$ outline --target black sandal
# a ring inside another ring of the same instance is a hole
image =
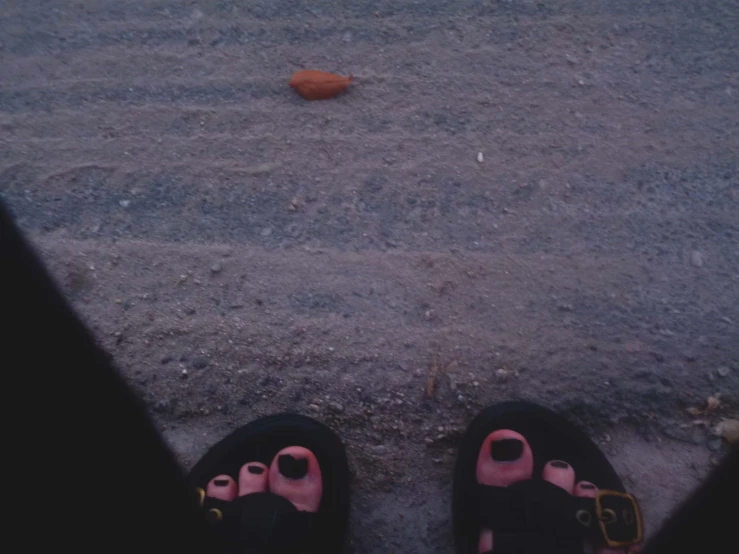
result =
[[[188,477],[197,494],[195,500],[202,511],[223,551],[237,553],[257,553],[294,554],[299,553],[340,554],[347,533],[350,500],[348,464],[344,447],[336,433],[314,420],[295,414],[282,414],[259,419],[238,429],[212,447],[192,469]],[[228,474],[237,482],[240,469],[246,462],[263,462],[268,467],[279,450],[289,446],[301,446],[311,450],[317,459],[321,470],[323,490],[319,508],[316,513],[298,511],[289,500],[269,492],[249,494],[237,498],[230,502],[208,497],[205,493],[208,481],[217,475]]]
[[[494,538],[494,554],[524,553],[569,554],[582,554],[585,542],[598,546],[623,547],[642,542],[643,525],[639,507],[634,497],[626,493],[622,482],[600,449],[581,431],[555,412],[527,402],[507,402],[490,407],[479,414],[470,425],[460,447],[454,475],[453,504],[453,526],[457,554],[477,554],[481,529],[492,529]],[[486,437],[498,429],[510,429],[524,436],[530,445],[534,458],[534,473],[532,479],[518,482],[504,488],[477,484],[476,469],[479,452]],[[541,476],[544,465],[550,460],[564,460],[573,467],[578,480],[589,481],[599,487],[596,498],[581,498],[572,496],[559,487],[543,480]]]

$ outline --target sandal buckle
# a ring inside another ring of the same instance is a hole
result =
[[[642,542],[643,538],[643,522],[641,512],[638,503],[633,495],[610,490],[600,490],[596,493],[595,502],[596,514],[601,531],[608,547],[614,548],[626,546]]]

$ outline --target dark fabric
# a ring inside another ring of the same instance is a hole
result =
[[[595,499],[574,497],[559,487],[543,480],[525,480],[507,487],[477,486],[480,526],[494,531],[496,549],[503,544],[510,550],[539,551],[537,545],[542,545],[545,551],[553,548],[564,551],[581,551],[584,541],[597,545],[605,545],[607,541],[598,519]],[[629,499],[616,496],[608,496],[603,499],[603,505],[616,513],[615,520],[606,525],[609,538],[623,542],[634,542],[639,536],[635,510]],[[626,511],[630,517],[624,518]]]
[[[206,497],[202,508],[203,516],[226,552],[236,554],[253,553],[280,554],[292,554],[298,552],[317,551],[313,548],[314,532],[320,527],[318,514],[298,511],[293,504],[283,497],[269,493],[257,493],[239,497],[231,502]],[[221,517],[217,519],[208,513],[215,509],[219,510]]]
[[[528,480],[506,487],[478,486],[478,500],[480,512],[480,522],[485,528],[505,533],[522,532],[536,530],[537,534],[590,538],[596,537],[599,533],[591,531],[595,525],[588,528],[579,523],[576,518],[576,513],[580,508],[589,511],[592,515],[592,524],[596,521],[594,500],[575,498],[556,485],[540,480]]]
[[[114,369],[110,359],[98,346],[58,290],[36,256],[14,226],[0,202],[0,314],[3,411],[3,499],[10,518],[5,520],[5,543],[9,543],[8,529],[19,537],[18,547],[41,551],[45,541],[54,552],[62,546],[77,552],[99,552],[112,549],[123,552],[214,552],[206,528],[185,485],[183,474],[140,404]]]
[[[735,553],[739,548],[736,533],[738,519],[737,496],[739,492],[739,448],[735,447],[702,485],[692,494],[647,544],[643,554],[708,553]]]

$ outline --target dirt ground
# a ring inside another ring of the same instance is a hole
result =
[[[526,397],[558,410],[588,428],[620,470],[628,487],[640,496],[651,532],[702,478],[728,447],[710,431],[721,418],[737,416],[739,399],[739,2],[690,0],[614,1],[271,0],[235,1],[166,0],[47,2],[3,1],[0,11],[0,193],[38,247],[66,293],[150,409],[163,434],[186,468],[227,431],[260,415],[288,409],[311,415],[340,432],[349,448],[355,491],[350,553],[452,552],[448,512],[454,448],[475,411],[497,400]],[[356,76],[350,91],[335,100],[307,103],[286,86],[293,70],[315,68]],[[706,416],[687,413],[718,394],[720,407]]]

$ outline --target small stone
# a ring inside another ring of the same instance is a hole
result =
[[[730,368],[725,366],[720,366],[717,370],[718,375],[722,377],[727,377],[730,373],[731,372]]]
[[[464,401],[464,396],[460,394],[460,395],[457,396],[457,401],[461,403],[465,402]]]
[[[181,374],[182,377],[185,378],[188,376],[188,372],[187,369],[182,369]]]
[[[122,208],[128,208],[130,205],[131,201],[129,200],[121,200],[120,199],[119,204]]]
[[[320,409],[321,408],[317,405],[315,404],[311,404],[310,403],[309,408],[315,411],[319,411]]]
[[[702,267],[704,264],[703,256],[701,252],[697,251],[693,251],[691,254],[690,261],[691,259],[691,264],[695,267]]]
[[[735,444],[739,443],[739,420],[733,419],[724,419],[715,427],[714,432],[715,435],[722,437],[730,444]]]
[[[502,368],[497,370],[496,369],[495,376],[496,374],[496,379],[501,382],[506,382],[510,376],[510,372],[507,370]]]
[[[192,315],[196,312],[195,308],[189,306],[184,308],[184,313],[187,315]]]
[[[195,369],[202,369],[206,368],[209,364],[209,362],[208,358],[202,356],[198,356],[193,359],[192,364]]]
[[[475,387],[479,387],[479,382],[475,381],[474,383],[473,381],[473,386]]]
[[[217,274],[221,272],[222,270],[223,269],[221,264],[219,263],[214,263],[210,268],[211,273],[213,274]]]
[[[264,227],[260,233],[260,235],[263,237],[269,237],[272,233],[272,228],[268,227]]]
[[[343,413],[344,411],[344,406],[341,404],[337,402],[330,402],[329,401],[328,406],[331,411],[335,413]]]
[[[558,305],[558,310],[564,312],[570,312],[574,311],[574,306],[571,304],[562,304]]]
[[[483,163],[484,159],[484,156],[482,152],[478,152],[477,157],[477,159],[476,157],[478,163]]]

